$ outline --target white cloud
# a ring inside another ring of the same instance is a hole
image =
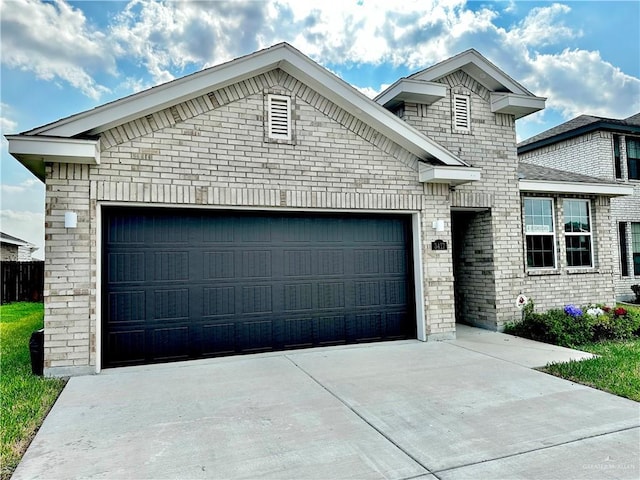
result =
[[[4,209],[0,209],[0,228],[3,232],[21,239],[33,244],[40,249],[33,254],[35,258],[44,259],[44,213]]]
[[[97,83],[91,75],[97,71],[116,73],[115,59],[109,52],[108,43],[104,34],[88,25],[82,11],[71,6],[61,0],[49,4],[34,0],[14,0],[0,2],[0,11],[2,38],[1,46],[2,63],[12,68],[33,72],[37,77],[48,81],[65,82],[78,89],[92,99],[99,99],[102,94],[109,91],[107,87]]]
[[[3,210],[21,211],[40,212],[44,211],[45,188],[43,183],[34,178],[29,178],[18,184],[10,184],[4,183],[0,185],[0,202]]]

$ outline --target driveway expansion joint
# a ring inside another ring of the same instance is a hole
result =
[[[425,470],[425,475],[432,474],[434,473],[418,459],[381,430],[370,422],[362,415],[333,391],[327,387],[293,360],[289,355],[284,355],[292,364],[319,386],[352,412],[370,427],[418,465]],[[414,477],[410,477],[401,480],[405,480],[418,479],[424,475],[421,475]]]
[[[431,472],[436,478],[440,478],[436,474],[457,470],[463,468],[516,457],[531,453],[548,450],[551,449],[584,441],[589,439],[601,437],[636,429],[640,429],[640,424],[634,426],[622,428],[579,438],[551,445],[546,445],[541,447],[487,459],[481,461],[468,463],[442,469]]]

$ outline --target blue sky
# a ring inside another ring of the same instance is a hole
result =
[[[161,1],[145,0],[119,1],[74,1],[6,0],[0,1],[0,109],[1,135],[21,132],[285,40],[371,97],[399,78],[473,47],[536,95],[548,97],[546,110],[517,121],[517,136],[522,140],[583,113],[621,119],[640,112],[640,1],[493,1],[425,0],[394,2],[386,0]],[[44,216],[44,185],[9,155],[4,137],[0,148],[0,229],[42,247]]]

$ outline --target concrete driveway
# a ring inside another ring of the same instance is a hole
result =
[[[427,343],[411,341],[330,348],[113,370],[94,376],[72,378],[28,450],[13,479],[129,478],[352,479],[637,479],[640,475],[640,404],[541,373],[528,367],[554,360],[583,357],[581,353],[480,330],[461,328],[456,341]]]

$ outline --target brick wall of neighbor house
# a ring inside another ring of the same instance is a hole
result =
[[[6,244],[2,243],[0,246],[0,261],[18,261],[18,247],[15,245]]]
[[[514,116],[492,113],[489,104],[490,92],[462,71],[458,71],[439,80],[447,86],[447,96],[430,105],[405,104],[401,117],[468,163],[482,169],[480,181],[456,187],[445,196],[450,205],[459,209],[487,209],[490,228],[484,231],[485,237],[477,237],[477,248],[481,248],[492,238],[493,263],[491,267],[495,272],[493,294],[485,302],[470,300],[488,287],[479,278],[477,283],[458,284],[469,303],[463,306],[463,316],[468,314],[469,322],[475,319],[486,328],[501,329],[504,323],[513,320],[518,314],[514,300],[521,291],[523,276],[523,240],[520,231],[520,200],[517,175],[517,155]],[[452,127],[451,99],[453,94],[471,95],[471,133],[456,133]],[[431,187],[427,186],[426,193],[429,197]],[[435,196],[433,202],[441,201]]]
[[[632,196],[617,197],[611,199],[611,207],[614,224],[614,240],[615,260],[614,264],[615,270],[615,288],[618,299],[623,300],[632,300],[635,296],[630,287],[635,284],[640,284],[640,275],[634,275],[632,249],[631,226],[631,222],[635,222],[640,223],[640,181],[630,181],[634,188],[634,192]],[[627,236],[626,240],[627,252],[627,268],[629,275],[624,277],[621,275],[619,245],[617,235],[618,230],[617,224],[624,221],[627,225]]]
[[[615,180],[615,175],[613,149],[613,132],[598,131],[524,153],[518,157],[525,162],[572,172],[593,176],[606,180]],[[613,257],[613,267],[615,283],[615,292],[618,299],[628,300],[634,297],[630,287],[634,284],[640,283],[640,276],[634,276],[632,262],[630,222],[640,222],[640,182],[627,179],[626,150],[626,136],[620,135],[620,147],[622,179],[617,181],[627,182],[634,187],[634,194],[630,196],[616,197],[611,199],[611,216],[612,222],[609,227],[613,233],[610,243]],[[629,276],[621,276],[618,230],[618,222],[627,222],[627,252]]]
[[[48,374],[55,375],[74,369],[78,373],[96,363],[97,295],[99,254],[97,225],[98,203],[235,207],[255,207],[271,209],[329,209],[419,212],[422,226],[425,295],[424,304],[426,331],[432,338],[452,338],[454,334],[453,298],[450,250],[433,252],[425,246],[435,239],[431,224],[437,218],[448,218],[448,187],[436,187],[428,198],[423,195],[425,188],[418,180],[417,158],[291,77],[278,70],[194,99],[105,132],[101,138],[101,164],[90,168],[59,165],[47,168],[47,283],[48,299],[46,307],[47,335],[45,346]],[[265,142],[264,113],[265,93],[294,93],[294,144]],[[67,208],[78,212],[78,229],[63,229],[63,215]],[[88,250],[71,253],[80,244],[92,246]],[[55,327],[63,318],[65,327]],[[449,233],[443,238],[450,243]]]
[[[613,159],[613,141],[611,132],[597,131],[566,140],[531,151],[519,155],[519,159],[523,162],[600,178],[604,180],[615,180],[615,173]]]
[[[614,280],[615,257],[610,246],[615,240],[615,232],[611,228],[611,212],[609,197],[598,197],[591,200],[594,256],[594,268],[567,268],[565,241],[563,227],[563,198],[586,198],[559,195],[553,196],[545,195],[546,198],[553,198],[555,207],[555,222],[556,226],[557,263],[558,267],[556,271],[529,271],[525,277],[523,292],[536,304],[536,311],[543,311],[548,309],[561,307],[568,304],[585,305],[593,303],[602,303],[611,305],[615,303]]]

